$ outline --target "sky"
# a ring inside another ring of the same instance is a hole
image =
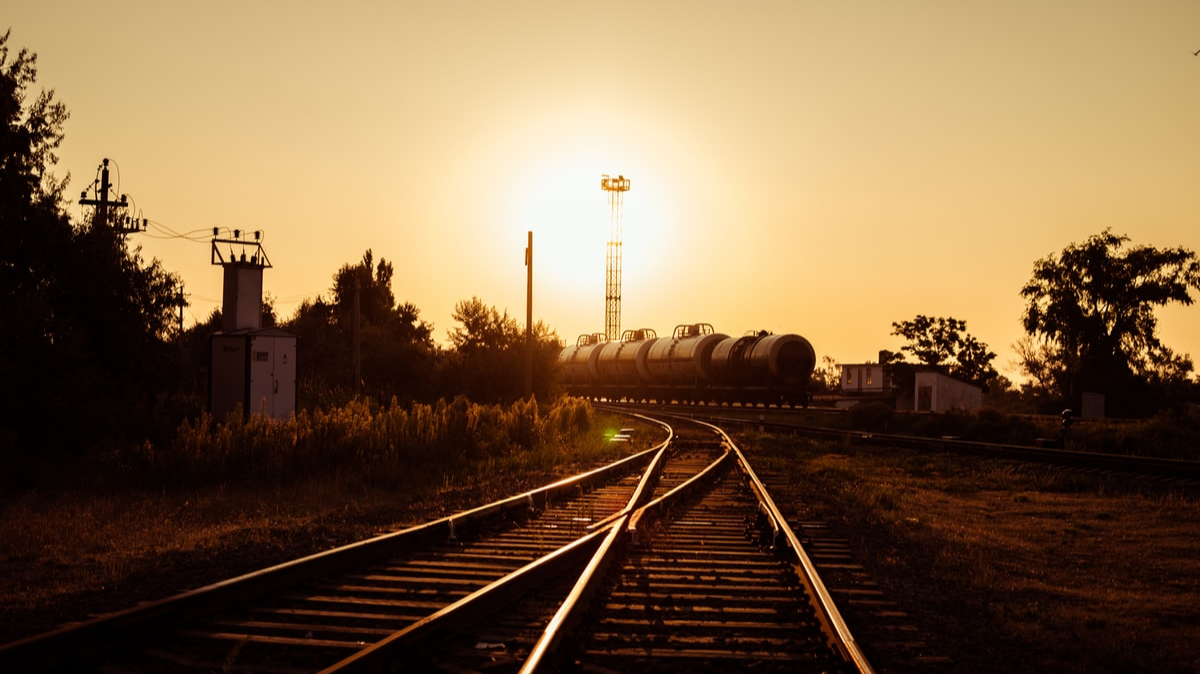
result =
[[[1200,51],[1200,4],[1190,0],[1122,0],[674,2],[306,2],[10,2],[0,29],[11,28],[10,46],[38,53],[38,87],[52,90],[70,112],[55,174],[72,176],[68,194],[80,194],[109,157],[115,182],[152,226],[128,240],[184,280],[189,326],[220,306],[222,271],[210,263],[211,229],[261,231],[271,266],[263,284],[285,318],[306,298],[329,297],[334,272],[369,250],[395,264],[394,294],[416,305],[444,344],[456,302],[476,297],[525,321],[527,231],[534,235],[534,315],[570,344],[581,334],[604,331],[605,252],[613,224],[601,174],[629,177],[622,213],[622,329],[653,327],[661,337],[681,323],[707,322],[729,336],[762,329],[803,335],[834,362],[864,362],[903,345],[891,326],[920,314],[965,319],[969,333],[993,348],[1000,372],[1019,380],[1012,344],[1022,337],[1020,291],[1038,260],[1109,228],[1141,244],[1200,250]],[[1200,305],[1159,310],[1160,336],[1168,347],[1200,360]]]

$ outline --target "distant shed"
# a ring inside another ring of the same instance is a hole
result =
[[[923,412],[944,412],[955,409],[975,412],[982,407],[983,391],[981,387],[959,380],[937,371],[920,366],[915,368],[912,388],[898,388],[884,366],[878,363],[841,364],[841,376],[840,395],[835,405],[845,408],[869,401],[881,401],[898,409]]]
[[[917,371],[915,375],[914,398],[915,403],[913,410],[920,412],[946,412],[952,410],[973,412],[982,408],[983,391],[981,387],[962,381],[936,371]]]

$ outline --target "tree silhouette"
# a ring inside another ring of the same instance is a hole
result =
[[[987,346],[966,332],[966,322],[950,317],[931,317],[919,315],[912,320],[893,323],[893,334],[903,337],[909,341],[900,349],[914,356],[920,363],[940,370],[952,376],[987,388],[987,382],[998,375],[991,363],[996,356]],[[889,354],[889,359],[893,365],[903,362],[903,356],[896,358],[897,354]]]
[[[353,331],[356,291],[359,316],[362,389],[366,394],[385,401],[393,397],[406,401],[435,397],[434,373],[436,369],[437,350],[432,340],[432,327],[420,319],[419,309],[411,303],[396,304],[392,283],[395,268],[382,256],[376,264],[372,250],[368,249],[359,263],[343,265],[333,276],[332,301],[328,302],[319,297],[302,303],[292,318],[282,324],[283,328],[297,334],[301,350],[298,363],[302,404],[327,406],[341,403],[350,398],[355,390],[352,365]]]
[[[1023,368],[1032,376],[1051,383],[1063,398],[1070,399],[1085,391],[1103,392],[1118,400],[1117,411],[1136,412],[1133,399],[1145,394],[1145,385],[1157,381],[1177,382],[1186,380],[1193,367],[1189,357],[1177,355],[1159,341],[1154,308],[1172,303],[1191,304],[1190,290],[1200,288],[1200,263],[1193,252],[1181,247],[1159,249],[1151,246],[1127,246],[1131,239],[1107,229],[1079,244],[1071,243],[1060,252],[1035,261],[1032,279],[1020,290],[1027,304],[1021,321],[1031,340],[1020,351]]]
[[[523,396],[525,357],[525,332],[513,317],[486,304],[477,297],[456,303],[453,319],[460,325],[447,332],[452,348],[446,355],[443,371],[443,386],[446,391],[464,394],[474,400],[484,402],[505,402],[515,400]],[[539,321],[533,325],[534,349],[534,395],[544,399],[549,396],[553,370],[562,344],[557,335]]]
[[[137,250],[129,251],[122,236],[102,223],[73,226],[66,214],[63,196],[68,180],[57,181],[51,172],[68,113],[49,90],[30,98],[27,91],[37,82],[36,56],[23,48],[11,59],[8,31],[0,39],[0,215],[5,246],[0,247],[0,313],[5,319],[5,329],[0,332],[0,377],[4,382],[0,403],[8,419],[0,432],[0,447],[6,450],[50,449],[75,453],[118,436],[146,437],[163,418],[161,410],[174,386],[174,365],[167,352],[166,339],[172,334],[178,281],[155,261],[145,264]],[[46,461],[51,453],[37,453]]]

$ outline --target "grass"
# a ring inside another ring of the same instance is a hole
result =
[[[881,403],[865,403],[852,408],[842,416],[821,419],[817,424],[839,426],[862,431],[931,437],[951,436],[969,440],[1004,444],[1035,445],[1048,441],[1061,442],[1063,431],[1061,417],[1008,415],[991,408],[984,408],[976,412],[920,413],[898,412]],[[1200,410],[1193,407],[1179,410],[1166,410],[1153,417],[1140,419],[1075,420],[1066,435],[1066,446],[1072,450],[1200,461],[1200,447],[1193,440],[1200,432]],[[804,413],[817,416],[815,410]]]
[[[918,621],[922,632],[945,640],[934,648],[954,658],[956,671],[989,672],[1042,671],[1077,672],[1200,672],[1200,566],[1197,562],[1200,533],[1200,488],[968,457],[920,454],[908,450],[860,449],[768,436],[746,435],[753,459],[785,473],[810,509],[845,533],[873,576]]]
[[[341,466],[287,466],[286,461],[306,451],[301,430],[262,420],[186,430],[189,445],[156,449],[152,460],[130,461],[130,454],[89,460],[68,468],[44,485],[0,499],[0,644],[102,613],[117,610],[374,535],[432,519],[533,488],[648,446],[658,432],[647,427],[637,445],[608,443],[605,437],[614,428],[632,424],[596,413],[586,403],[569,400],[534,414],[527,406],[518,410],[460,405],[458,411],[504,430],[503,420],[526,420],[537,435],[532,443],[511,442],[482,451],[463,422],[459,450],[441,460],[406,461],[399,449],[390,458],[356,462],[356,442],[380,448],[385,434],[402,432],[400,408],[364,405],[333,411],[320,423],[310,419],[308,429],[340,449]],[[450,418],[452,405],[428,413]],[[197,472],[188,480],[183,470],[190,466]],[[135,453],[146,459],[145,447]]]
[[[411,409],[367,404],[308,420],[308,431],[288,435],[274,425],[209,426],[208,448],[189,453],[171,447],[155,448],[152,462],[141,449],[76,468],[56,481],[0,500],[0,643],[100,613],[119,609],[533,488],[616,455],[649,445],[658,432],[647,428],[636,448],[604,442],[605,431],[632,424],[572,403],[532,411],[431,406],[426,418],[454,419],[463,445],[439,461],[385,440],[415,416]],[[816,443],[748,432],[738,438],[756,465],[783,475],[814,517],[825,519],[851,541],[857,557],[941,654],[953,658],[955,672],[1200,672],[1200,489],[980,458]],[[524,445],[521,434],[471,433],[488,416],[519,421],[513,428],[537,429],[539,440]],[[317,436],[340,453],[317,454],[338,459],[289,467],[287,459],[313,455]],[[263,460],[252,481],[230,468],[248,461],[237,448]],[[878,671],[923,671],[902,662],[876,661]],[[356,442],[380,450],[373,454],[358,452]],[[195,461],[196,474],[189,479],[186,461]],[[580,429],[569,441],[562,428]]]

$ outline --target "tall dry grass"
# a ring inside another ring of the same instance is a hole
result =
[[[465,473],[519,460],[552,463],[562,452],[573,451],[593,428],[595,412],[586,400],[562,397],[547,407],[532,399],[505,406],[475,404],[461,397],[448,403],[401,405],[394,399],[386,406],[365,398],[331,409],[302,410],[285,422],[257,414],[245,418],[237,411],[221,422],[208,415],[183,422],[172,442],[159,445],[147,443],[123,450],[114,459],[125,475],[142,484],[160,486],[199,486],[229,483],[279,483],[321,477],[356,477],[379,487],[452,480]]]

